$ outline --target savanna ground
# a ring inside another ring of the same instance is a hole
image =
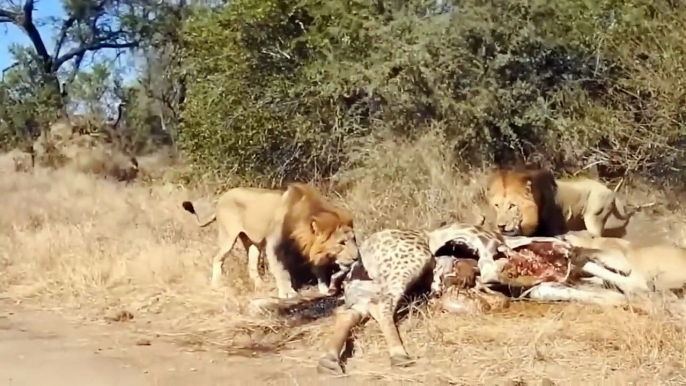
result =
[[[182,200],[212,199],[211,187],[188,188],[172,181],[179,165],[166,165],[157,158],[141,159],[141,169],[156,172],[158,182],[125,184],[73,171],[38,169],[31,173],[15,172],[7,155],[1,162],[0,193],[4,206],[0,222],[0,294],[6,312],[49,312],[73,322],[97,343],[116,341],[141,363],[165,363],[172,367],[194,354],[199,362],[221,364],[203,368],[206,378],[176,377],[201,384],[253,382],[301,385],[322,383],[315,369],[322,345],[331,332],[331,318],[289,329],[274,321],[250,318],[241,313],[250,297],[257,296],[247,276],[247,257],[241,246],[236,246],[225,267],[225,286],[213,290],[209,285],[210,261],[215,251],[215,226],[199,229],[193,217],[180,207]],[[409,353],[419,359],[413,367],[391,371],[383,339],[375,322],[357,330],[353,356],[347,363],[349,378],[337,382],[360,384],[534,384],[551,381],[555,384],[684,384],[686,375],[683,354],[686,344],[681,317],[660,303],[648,309],[603,308],[574,304],[539,305],[521,302],[502,312],[479,316],[430,315],[420,306],[399,324]],[[483,172],[459,173],[447,167],[451,158],[439,150],[440,137],[427,135],[413,144],[388,140],[368,149],[366,167],[343,176],[328,195],[354,212],[359,240],[380,229],[389,227],[430,228],[445,220],[468,218],[482,202]],[[628,237],[684,243],[683,211],[680,206],[659,204],[638,216],[630,225]],[[626,199],[638,203],[664,200],[663,194],[646,188],[621,189]],[[264,288],[259,295],[273,295],[275,288]],[[151,346],[137,346],[140,340],[150,340]],[[89,333],[94,327],[100,335]]]
[[[210,259],[216,250],[216,226],[201,229],[180,204],[184,199],[214,199],[222,190],[236,185],[276,186],[287,180],[313,182],[335,200],[353,210],[359,240],[384,227],[429,229],[444,221],[469,218],[482,203],[483,164],[506,164],[523,159],[551,166],[557,173],[586,172],[592,166],[613,187],[624,177],[620,192],[635,204],[659,202],[632,221],[628,238],[684,244],[683,174],[686,109],[686,3],[660,0],[540,1],[423,0],[385,1],[259,0],[205,1],[72,0],[60,2],[61,15],[46,17],[36,1],[0,0],[0,32],[23,34],[25,45],[0,42],[13,61],[0,78],[0,150],[24,149],[53,130],[56,120],[66,118],[72,127],[105,140],[112,132],[116,150],[138,158],[143,174],[129,185],[83,174],[79,167],[98,173],[112,158],[106,150],[66,167],[18,174],[9,155],[0,156],[0,197],[4,205],[0,222],[0,328],[10,323],[0,334],[0,372],[18,362],[4,353],[50,346],[40,331],[50,329],[60,343],[81,337],[100,347],[120,346],[135,371],[150,371],[137,381],[169,385],[227,383],[320,384],[315,367],[322,343],[331,332],[330,319],[290,329],[275,322],[244,317],[242,308],[250,297],[275,293],[271,287],[255,293],[247,276],[245,252],[238,245],[227,265],[226,286],[209,288]],[[420,308],[399,325],[409,352],[420,361],[409,369],[390,371],[385,344],[374,322],[360,328],[345,383],[526,384],[549,380],[557,384],[683,384],[684,342],[679,304],[660,300],[640,311],[565,304],[549,305],[517,304],[498,314],[469,317],[432,315]],[[77,348],[84,365],[111,375],[112,361],[96,364]],[[198,371],[160,375],[150,361]],[[69,145],[56,140],[45,154],[67,156]],[[167,146],[187,159],[175,163],[158,151]],[[36,343],[20,330],[39,331]],[[141,339],[149,339],[152,345],[135,345]]]

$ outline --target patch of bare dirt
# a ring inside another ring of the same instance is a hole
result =
[[[206,385],[272,384],[277,385],[319,385],[319,378],[312,364],[305,366],[298,366],[299,361],[289,357],[275,355],[252,358],[241,356],[229,356],[219,351],[196,351],[159,337],[141,338],[141,333],[125,326],[84,324],[70,322],[51,312],[34,310],[15,305],[5,300],[0,303],[0,384],[16,386],[56,386],[91,385],[110,386],[121,385],[132,386],[163,385],[167,386]]]

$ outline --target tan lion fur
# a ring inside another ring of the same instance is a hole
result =
[[[593,250],[591,257],[602,264],[618,271],[627,277],[617,282],[623,283],[619,288],[626,293],[635,293],[643,291],[665,291],[682,292],[686,285],[686,248],[663,244],[639,244],[623,239],[603,237],[593,237],[586,231],[581,232],[571,232],[560,237],[574,246]]]
[[[639,208],[633,206],[629,211],[615,192],[597,180],[586,178],[578,178],[574,179],[557,179],[557,197],[570,230],[588,230],[594,237],[609,236],[609,231],[606,226],[608,220],[611,215],[622,222],[619,228],[612,229],[612,237],[622,237],[626,232],[626,227],[633,216]]]
[[[286,191],[245,187],[240,187],[229,190],[220,197],[215,210],[207,220],[201,220],[190,201],[182,202],[184,209],[196,215],[199,226],[206,226],[216,220],[218,224],[218,238],[219,250],[213,260],[211,284],[217,285],[221,275],[224,260],[233,247],[236,240],[240,239],[248,253],[249,275],[257,287],[262,284],[258,271],[260,252],[265,252],[270,271],[275,278],[280,299],[297,295],[291,283],[291,276],[284,264],[300,265],[304,262],[311,266],[317,279],[319,291],[324,294],[328,291],[329,272],[336,264],[349,265],[358,258],[358,249],[353,230],[353,221],[350,212],[330,203],[319,191],[307,184],[296,183],[288,186]]]
[[[551,171],[544,169],[538,170],[499,170],[492,172],[488,184],[488,197],[489,203],[496,213],[496,224],[502,233],[510,235],[539,236],[554,236],[563,234],[570,230],[588,230],[594,236],[609,236],[605,226],[611,214],[623,223],[613,230],[615,237],[622,237],[630,219],[637,209],[627,212],[623,203],[613,191],[600,182],[586,178],[556,180]]]

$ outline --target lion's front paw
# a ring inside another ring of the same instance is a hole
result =
[[[319,361],[317,368],[317,372],[320,374],[335,375],[340,375],[344,374],[343,370],[338,359],[334,355],[330,354],[326,354],[326,355],[322,357]]]
[[[319,283],[318,286],[318,290],[320,294],[325,295],[329,293],[330,289],[330,287],[323,283]]]

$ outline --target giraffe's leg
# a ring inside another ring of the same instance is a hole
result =
[[[333,274],[330,279],[330,283],[327,291],[327,295],[335,295],[339,293],[342,289],[342,285],[347,276],[350,271],[351,267],[342,267],[339,271]]]
[[[340,363],[340,354],[349,336],[352,329],[361,322],[368,315],[363,310],[353,309],[347,309],[339,308],[336,313],[334,324],[334,330],[333,335],[327,343],[325,347],[325,353],[319,361],[317,369],[318,373],[337,375],[343,374],[343,370]]]
[[[403,367],[411,365],[414,361],[408,354],[405,349],[401,339],[396,325],[394,319],[394,314],[400,299],[405,290],[401,291],[390,291],[388,295],[377,297],[369,306],[369,311],[371,315],[379,324],[388,346],[391,364],[391,366],[398,367]]]
[[[474,288],[475,291],[485,293],[489,295],[496,295],[494,296],[502,295],[499,292],[495,291],[489,287],[477,281]]]
[[[592,290],[579,289],[568,287],[558,283],[551,283],[545,282],[535,287],[530,291],[528,296],[533,300],[544,301],[574,301],[593,304],[608,305],[617,305],[626,303],[626,298],[622,294],[612,291],[599,288]]]

